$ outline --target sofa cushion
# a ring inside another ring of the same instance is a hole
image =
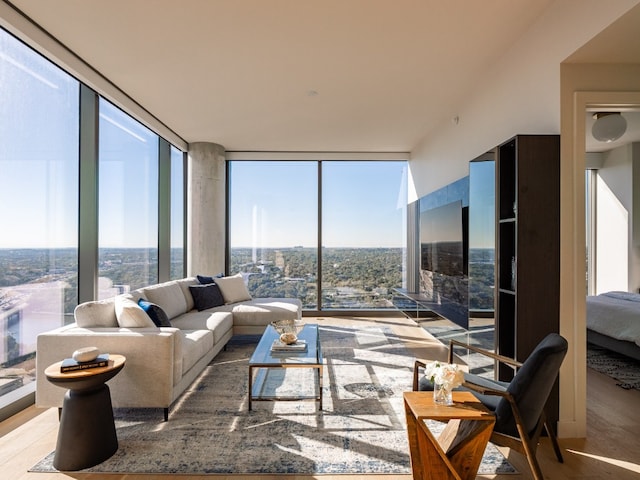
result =
[[[231,312],[201,312],[191,311],[172,320],[172,325],[182,330],[199,330],[206,329],[213,332],[214,344],[217,344],[233,327],[233,316]]]
[[[87,328],[92,328],[119,327],[115,313],[115,305],[114,298],[104,300],[86,302],[76,306],[74,312],[74,317],[78,327]]]
[[[208,330],[196,330],[194,331],[181,331],[183,338],[182,342],[183,364],[182,374],[184,375],[190,369],[212,349],[214,344],[213,339],[213,333]]]
[[[210,284],[204,285],[192,285],[188,287],[193,298],[195,308],[200,311],[219,306],[224,305],[225,301],[219,287],[214,283]]]
[[[232,311],[234,319],[234,325],[243,326],[259,326],[266,325],[273,321],[288,319],[297,320],[301,318],[301,301],[296,298],[281,298],[277,299],[269,298],[260,298],[239,303],[232,306]]]
[[[227,304],[250,300],[253,299],[252,298],[243,279],[242,274],[238,274],[233,276],[218,278],[214,280],[219,287],[224,299]]]
[[[171,323],[168,317],[161,307],[155,304],[140,298],[137,303],[143,309],[157,327],[172,327]]]
[[[154,327],[156,326],[149,316],[138,304],[131,295],[127,294],[115,296],[115,312],[118,324],[121,328],[131,328]]]
[[[160,306],[166,313],[170,320],[186,312],[187,310],[187,303],[181,287],[176,281],[171,281],[147,287],[143,289],[146,299]]]
[[[186,310],[187,312],[195,308],[193,299],[191,294],[189,290],[189,285],[195,285],[199,284],[198,280],[194,277],[190,277],[182,279],[176,280],[180,287],[185,297],[186,305]]]

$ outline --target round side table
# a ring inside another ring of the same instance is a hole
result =
[[[122,355],[110,354],[108,365],[104,367],[61,373],[60,369],[61,361],[51,365],[44,372],[48,380],[54,385],[68,389],[64,398],[53,465],[59,471],[73,471],[91,467],[111,457],[118,450],[118,444],[109,389],[105,382],[114,377],[124,366],[126,358]]]

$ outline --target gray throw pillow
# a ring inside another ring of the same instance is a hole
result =
[[[200,285],[190,285],[189,289],[192,295],[196,309],[200,311],[215,307],[221,306],[225,304],[224,299],[218,285],[211,283],[212,284]]]

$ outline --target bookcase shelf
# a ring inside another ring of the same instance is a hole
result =
[[[496,349],[498,353],[522,361],[526,359],[535,347],[549,332],[559,332],[559,190],[560,144],[558,135],[518,135],[501,144],[497,149],[496,176]],[[551,397],[548,415],[552,421],[557,420],[558,397],[557,386]],[[498,369],[498,379],[509,381],[514,373],[510,368]]]

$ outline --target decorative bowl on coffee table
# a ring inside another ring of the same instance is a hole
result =
[[[298,334],[305,325],[300,321],[287,319],[288,320],[282,320],[271,322],[271,325],[276,331],[280,336],[280,341],[285,344],[290,345],[296,343],[298,338]]]

